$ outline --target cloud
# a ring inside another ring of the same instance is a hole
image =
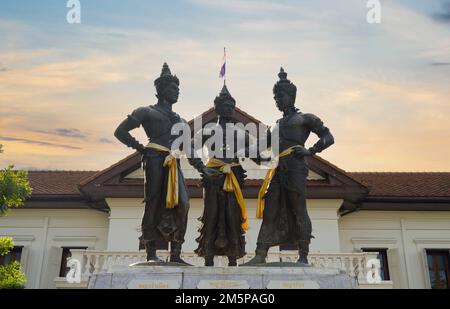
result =
[[[73,151],[15,143],[8,155],[14,163],[50,168],[101,169],[122,159],[130,150],[123,146],[115,146],[112,133],[121,120],[136,107],[155,103],[152,81],[159,75],[162,63],[167,60],[182,82],[182,94],[175,110],[188,120],[208,109],[221,87],[217,74],[221,64],[223,45],[229,48],[229,88],[244,110],[269,124],[280,117],[272,99],[272,90],[280,65],[286,66],[291,78],[300,88],[299,107],[320,116],[337,135],[338,145],[323,155],[344,169],[420,169],[433,163],[433,170],[448,169],[448,146],[441,143],[450,132],[445,117],[450,96],[446,88],[446,62],[450,49],[449,32],[446,25],[400,5],[386,3],[382,25],[372,26],[365,23],[366,3],[337,5],[322,1],[292,1],[293,10],[284,2],[255,1],[188,0],[208,9],[208,14],[218,14],[212,23],[209,18],[189,21],[199,32],[181,28],[156,31],[151,27],[138,27],[131,29],[114,28],[107,24],[100,28],[86,25],[77,28],[67,40],[59,33],[38,28],[9,31],[13,47],[1,56],[0,60],[14,71],[0,75],[0,115],[0,129],[5,135],[22,137],[31,141],[46,141],[83,147],[83,151]],[[438,160],[423,160],[401,152],[402,145],[410,140],[426,140],[428,149],[442,146]],[[14,44],[18,38],[26,42],[33,38],[37,41],[51,42],[50,47],[44,44],[28,49],[26,44]],[[58,131],[54,128],[79,128],[78,135],[85,135],[86,139],[78,140],[74,131]],[[379,149],[385,143],[389,144],[388,150],[398,154],[395,160]],[[188,24],[184,16],[175,16],[173,26]],[[147,140],[142,129],[132,133],[141,141]],[[31,134],[34,130],[53,135]],[[365,136],[372,140],[366,143]],[[360,119],[360,127],[355,119]]]
[[[0,72],[5,72],[9,70],[7,67],[5,67],[0,61]]]
[[[60,136],[64,137],[77,138],[82,139],[86,139],[88,135],[84,133],[77,129],[58,128],[51,131],[36,130],[33,132],[48,134]]]
[[[12,137],[0,136],[0,140],[6,141],[17,142],[42,146],[46,146],[53,147],[69,149],[76,150],[82,150],[82,148],[78,147],[61,144],[51,143],[50,142],[38,141],[28,139],[16,138]]]
[[[98,141],[99,143],[104,144],[115,144],[115,142],[107,138],[100,138]]]
[[[69,129],[59,128],[55,130],[55,131],[57,135],[68,137],[83,138],[83,139],[87,137],[87,135],[86,135],[77,129]]]
[[[450,62],[434,62],[430,64],[433,66],[450,66]]]

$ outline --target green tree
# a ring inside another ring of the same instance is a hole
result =
[[[7,168],[0,171],[0,217],[6,215],[9,209],[21,207],[32,192],[28,179],[27,171],[16,171],[12,165]],[[20,263],[15,261],[5,265],[0,265],[0,289],[17,289],[24,288],[26,284],[26,279],[25,275],[22,271]],[[0,257],[7,255],[14,247],[14,241],[10,238],[0,238]],[[1,144],[0,143],[0,153],[4,152]]]

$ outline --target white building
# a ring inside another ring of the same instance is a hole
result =
[[[358,277],[363,287],[423,288],[450,287],[449,257],[450,245],[450,173],[348,173],[317,156],[309,159],[310,171],[308,186],[308,208],[313,224],[313,236],[310,261],[316,266],[339,267]],[[143,209],[143,177],[139,154],[134,154],[101,172],[30,172],[29,176],[34,192],[23,208],[12,210],[7,217],[0,218],[0,236],[9,236],[15,239],[16,248],[9,257],[20,260],[28,278],[27,288],[85,287],[88,275],[94,272],[106,270],[113,264],[128,264],[145,258],[145,252],[138,252],[138,240]],[[200,265],[204,262],[193,254],[196,244],[200,216],[203,208],[202,189],[198,187],[199,175],[183,160],[182,164],[191,196],[191,207],[186,241],[183,247],[184,257],[190,262]],[[243,190],[248,210],[250,228],[246,236],[248,257],[254,252],[260,221],[255,218],[257,194],[266,171],[260,169],[249,160],[243,163],[249,177]],[[73,257],[82,261],[84,280],[80,285],[69,285],[63,278],[66,272],[66,262],[71,252]],[[381,270],[384,281],[377,285],[367,285],[365,264],[367,260],[374,256],[380,259],[382,266]],[[289,260],[296,257],[296,252],[273,247],[269,257],[272,260]],[[235,117],[241,123],[260,122],[238,109]],[[210,110],[202,115],[208,121],[214,121],[215,113]],[[162,250],[161,255],[167,255],[167,251]]]

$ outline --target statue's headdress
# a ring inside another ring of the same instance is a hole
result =
[[[172,75],[172,74],[169,67],[167,63],[164,63],[161,74],[159,78],[155,80],[154,84],[156,88],[157,92],[158,95],[162,93],[171,83],[174,83],[179,86],[180,82],[176,75]]]
[[[226,86],[227,85],[224,85],[219,95],[219,96],[216,97],[214,101],[215,105],[217,106],[224,103],[226,101],[230,101],[234,103],[234,105],[236,105],[236,101],[231,95],[229,91]]]
[[[275,85],[273,91],[275,95],[281,91],[285,92],[292,97],[294,102],[295,102],[296,97],[297,93],[297,88],[291,81],[287,79],[288,74],[284,71],[283,67],[281,67],[280,72],[278,75],[279,79],[279,80]]]

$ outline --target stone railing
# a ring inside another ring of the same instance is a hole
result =
[[[71,250],[72,254],[72,259],[80,261],[81,265],[81,275],[82,281],[81,285],[86,284],[90,276],[96,274],[103,272],[110,272],[113,266],[119,265],[120,266],[128,265],[139,262],[145,262],[146,255],[145,252],[115,252],[101,251]],[[360,286],[369,287],[373,286],[368,284],[366,278],[368,269],[366,269],[367,261],[377,258],[376,253],[364,253],[311,253],[309,256],[309,262],[313,267],[324,268],[332,268],[339,269],[353,277],[357,277]],[[293,251],[286,251],[282,252],[269,252],[267,262],[295,262],[298,257],[297,252]],[[184,252],[181,257],[187,262],[195,266],[202,266],[204,262],[203,258],[198,257],[194,252]],[[215,265],[219,267],[227,266],[227,257],[215,257]],[[70,287],[65,284],[65,278],[57,278],[55,281],[57,287]],[[158,251],[158,256],[162,259],[168,261],[169,255],[169,251]],[[241,264],[251,259],[254,255],[250,254],[238,261]],[[392,288],[392,281],[383,281],[381,285]]]

